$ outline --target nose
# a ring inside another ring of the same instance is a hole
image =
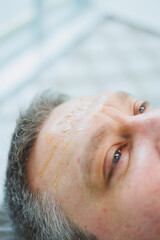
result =
[[[154,143],[160,152],[160,110],[154,110],[134,116],[130,116],[125,119],[124,122],[126,123],[126,127],[130,133],[133,137],[137,137],[138,136],[139,138],[144,137],[142,138],[147,140],[147,139],[153,143]]]

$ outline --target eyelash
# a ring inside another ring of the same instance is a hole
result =
[[[126,145],[126,144],[122,146],[117,149],[116,150],[114,154],[113,160],[112,163],[112,167],[109,175],[109,179],[111,177],[113,170],[115,166],[120,160],[120,159],[121,158],[117,159],[119,154],[120,158],[122,154],[122,150]],[[148,102],[146,100],[140,107],[138,111],[139,113],[140,114],[141,114],[145,111],[147,106],[148,106]],[[141,113],[141,108],[143,110]]]

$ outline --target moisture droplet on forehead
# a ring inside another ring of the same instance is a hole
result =
[[[61,125],[65,122],[63,121],[61,121],[57,123],[57,125]]]
[[[106,109],[105,108],[101,108],[100,112],[104,113],[105,111],[106,113]]]
[[[43,167],[43,168],[40,173],[40,177],[43,177],[43,175],[51,161],[55,152],[59,146],[62,141],[62,140],[58,141],[53,145],[53,146],[51,150],[50,154],[45,163]]]
[[[46,134],[45,137],[46,140],[50,135],[51,134]]]
[[[65,117],[66,118],[71,118],[73,116],[70,114]]]
[[[65,133],[69,131],[70,129],[71,131],[71,127],[66,127],[68,128],[63,129],[63,133]]]
[[[83,128],[79,128],[75,130],[75,132],[79,132],[83,131]]]
[[[54,188],[58,187],[57,186],[57,183],[56,178],[53,183]]]
[[[53,136],[49,138],[47,142],[47,144],[50,144],[53,139]]]
[[[45,139],[47,140],[47,144],[50,144],[53,139],[53,135],[50,133],[45,135]]]
[[[65,150],[69,144],[69,142],[66,143],[66,144],[62,146],[62,150]]]

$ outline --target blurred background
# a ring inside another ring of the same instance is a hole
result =
[[[160,16],[160,0],[154,0],[85,0],[6,0],[0,2],[0,110],[0,204],[2,203],[3,197],[3,189],[9,144],[19,110],[27,105],[36,93],[50,87],[61,92],[66,93],[73,97],[98,94],[102,92],[109,91],[121,90],[129,92],[138,98],[150,101],[150,105],[154,108],[160,107]],[[8,231],[7,228],[0,227],[3,232]]]

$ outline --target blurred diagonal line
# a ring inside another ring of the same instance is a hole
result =
[[[159,37],[158,38],[160,37],[160,32],[158,30],[152,29],[143,25],[144,24],[137,23],[130,20],[126,18],[120,17],[122,16],[118,16],[107,14],[105,16],[107,21],[109,16],[110,18],[110,20],[126,25],[137,30],[139,30],[146,33],[146,34],[150,34],[155,37]]]
[[[19,20],[16,24],[15,22],[9,25],[10,26],[5,26],[1,29],[0,34],[0,42],[4,41],[10,37],[14,35],[25,28],[25,27],[29,27],[31,25],[35,22],[36,18],[35,16],[27,16],[25,17],[24,15],[24,19],[19,22]]]
[[[20,79],[24,81],[19,81],[19,84],[18,84],[11,89],[13,90],[7,91],[9,92],[3,94],[0,98],[0,105],[4,104],[5,102],[9,100],[13,97],[20,91],[24,89],[27,86],[33,83],[33,81],[37,81],[39,76],[47,69],[54,65],[58,61],[65,55],[69,53],[82,42],[95,32],[96,29],[105,22],[107,18],[101,15],[97,15],[96,17],[94,16],[88,23],[88,25],[85,21],[85,26],[82,26],[82,30],[76,28],[79,26],[75,27],[75,33],[74,38],[72,35],[71,37],[66,43],[62,43],[62,46],[58,49],[62,49],[56,54],[53,54],[49,53],[49,57],[47,57],[45,61],[39,63],[35,70],[28,76],[24,79]],[[110,17],[108,17],[108,20],[110,20]],[[52,44],[53,46],[53,41]]]
[[[7,27],[6,26],[1,29],[0,30],[0,44],[2,44],[7,40],[9,40],[11,45],[13,40],[16,36],[18,42],[20,36],[21,38],[21,34],[25,34],[25,30],[26,31],[34,32],[33,33],[30,40],[26,43],[21,44],[23,45],[18,46],[18,49],[14,48],[13,52],[1,59],[0,60],[0,67],[2,68],[8,61],[12,61],[14,59],[23,52],[30,48],[39,41],[41,41],[41,39],[49,37],[52,34],[60,27],[65,25],[69,21],[74,18],[78,15],[80,15],[83,8],[84,7],[80,8],[77,6],[69,6],[67,10],[66,10],[65,6],[58,10],[62,12],[59,15],[63,15],[57,22],[57,19],[52,22],[51,26],[48,27],[44,30],[42,26],[43,25],[42,16],[40,15],[41,16],[34,14],[24,16],[22,20],[20,21],[14,22]],[[58,15],[59,12],[57,11],[58,12],[54,13],[54,17]]]
[[[54,53],[54,49],[50,52],[48,57],[43,61],[38,63],[34,70],[32,71],[30,75],[21,79],[22,81],[20,82],[9,91],[1,96],[0,97],[0,104],[2,104],[13,97],[20,91],[24,89],[27,86],[33,83],[33,81],[37,81],[39,76],[46,70],[52,66],[60,60],[63,56],[68,54],[76,47],[84,41],[92,34],[94,33],[99,26],[108,21],[118,22],[119,23],[141,31],[147,33],[145,34],[150,34],[154,37],[160,37],[160,33],[159,32],[146,27],[135,23],[124,18],[108,14],[100,14],[95,17],[91,19],[89,23],[88,24],[87,22],[85,27],[79,31],[79,34],[75,34],[75,35],[70,37],[69,42],[68,40],[65,44],[63,43],[59,48],[60,50],[55,55]],[[56,37],[60,39],[61,39],[61,32],[60,35]],[[74,28],[78,28],[78,26]]]

